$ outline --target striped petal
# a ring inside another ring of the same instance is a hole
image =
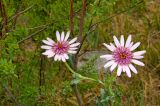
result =
[[[53,44],[55,43],[51,38],[47,37],[47,40]]]
[[[135,67],[131,64],[129,64],[129,67],[132,71],[133,72],[136,74],[138,73]]]
[[[123,46],[124,48],[124,35],[121,35],[120,43],[122,47]]]
[[[117,72],[117,76],[120,76],[122,71],[122,66],[119,65],[118,68]]]
[[[57,30],[56,32],[56,36],[58,41],[60,41],[60,34]]]
[[[113,36],[114,41],[116,46],[119,47],[120,45],[120,44],[116,36]]]
[[[54,55],[55,53],[51,50],[47,50],[41,54],[45,55]]]
[[[74,43],[77,39],[77,37],[76,37],[70,41],[69,40],[69,44],[70,44]]]
[[[67,41],[69,37],[70,33],[70,31],[68,31],[65,37],[64,41]]]
[[[75,44],[71,44],[70,47],[75,47],[79,45],[81,43],[73,43]]]
[[[54,56],[55,54],[56,53],[51,53],[46,57],[50,58]]]
[[[104,68],[108,68],[109,67],[113,64],[116,63],[112,60],[108,62],[104,65]]]
[[[144,50],[142,51],[135,52],[134,51],[133,56],[139,56],[145,54],[147,52]]]
[[[59,55],[55,55],[54,60],[55,61],[57,61],[59,57]]]
[[[128,77],[131,77],[131,72],[128,66],[124,66],[124,69]]]
[[[125,47],[129,47],[129,46],[131,42],[131,35],[129,35],[126,41]]]
[[[136,49],[140,44],[140,42],[138,42],[134,44],[130,49],[130,51],[132,51]]]
[[[111,48],[113,48],[115,51],[116,47],[111,43],[110,44]]]
[[[51,45],[52,47],[53,43],[48,41],[49,40],[42,40],[42,42],[48,45]]]
[[[113,51],[115,50],[115,48],[111,46],[104,43],[102,44],[106,47],[107,47],[108,50]]]
[[[69,56],[67,54],[63,54],[63,56],[66,58],[64,59],[69,59]]]
[[[135,64],[142,66],[144,66],[144,63],[140,61],[134,59],[131,61]]]
[[[63,62],[66,62],[66,59],[63,55],[61,58]]]
[[[64,32],[62,32],[61,35],[61,41],[65,40],[64,39]]]
[[[76,51],[69,50],[68,53],[75,54],[78,52]]]
[[[136,56],[133,56],[134,59],[141,59],[145,57],[143,56],[138,56],[140,55]]]
[[[68,48],[71,50],[75,50],[79,48],[73,47]]]
[[[110,69],[111,72],[116,68],[117,64],[118,63],[113,63],[113,64]]]
[[[41,48],[44,49],[51,49],[53,47],[49,46],[42,45]]]

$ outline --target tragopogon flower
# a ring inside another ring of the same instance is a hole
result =
[[[116,37],[117,36],[113,36],[114,41],[115,45],[111,43],[110,44],[110,45],[103,43],[104,46],[112,52],[112,54],[108,54],[100,56],[100,58],[105,58],[108,62],[103,66],[106,68],[110,67],[110,71],[112,72],[116,67],[118,67],[117,72],[117,76],[120,76],[122,71],[126,73],[128,77],[131,77],[131,71],[132,71],[137,74],[137,70],[136,69],[132,64],[132,63],[142,66],[144,66],[144,63],[138,60],[144,58],[143,54],[147,52],[145,50],[134,52],[132,51],[135,50],[140,44],[140,42],[138,42],[134,44],[133,43],[132,41],[131,43],[131,35],[129,35],[126,41],[126,42],[125,44],[124,37],[125,36],[121,35],[120,42],[118,40]]]
[[[46,49],[46,51],[41,54],[46,55],[47,55],[48,58],[54,57],[55,62],[56,61],[59,60],[59,61],[63,60],[61,61],[65,62],[67,58],[68,60],[69,58],[68,54],[71,53],[69,54],[74,54],[76,53],[76,49],[78,49],[77,46],[81,43],[76,42],[78,43],[75,43],[77,39],[77,37],[69,41],[67,41],[69,37],[70,33],[71,32],[67,32],[65,37],[65,33],[63,31],[60,36],[60,34],[57,30],[56,32],[57,42],[54,42],[52,39],[48,38],[46,39],[48,40],[42,40],[44,44],[45,44],[47,45],[42,45],[41,47],[42,49]]]

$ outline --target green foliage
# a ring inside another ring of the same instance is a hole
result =
[[[14,73],[16,66],[10,61],[5,60],[7,59],[2,59],[1,57],[0,62],[0,78],[2,81],[2,78],[15,77],[16,77],[15,71]]]
[[[42,44],[42,39],[49,37],[55,40],[56,38],[55,34],[56,30],[68,32],[70,25],[70,0],[2,0],[5,8],[5,12],[7,16],[7,25],[5,25],[5,17],[1,15],[0,20],[0,32],[2,32],[0,36],[0,86],[0,105],[5,106],[15,106],[15,100],[22,106],[69,106],[77,102],[71,86],[73,84],[78,84],[79,91],[82,95],[85,105],[89,106],[94,106],[95,104],[98,106],[114,106],[129,105],[141,106],[146,105],[160,105],[158,96],[157,96],[159,80],[159,57],[160,49],[159,36],[160,26],[159,3],[158,1],[136,0],[86,0],[87,4],[82,35],[87,37],[84,41],[78,57],[79,58],[80,54],[87,51],[98,50],[102,49],[102,43],[112,41],[112,35],[117,34],[118,37],[121,33],[125,35],[134,34],[133,38],[138,41],[140,40],[142,44],[141,49],[146,49],[147,51],[144,61],[147,67],[137,69],[139,74],[130,79],[123,77],[119,79],[114,74],[110,75],[107,71],[104,75],[104,86],[96,82],[88,80],[83,80],[77,77],[71,75],[63,64],[59,62],[54,62],[53,58],[49,59],[41,55],[42,51],[40,47]],[[91,78],[98,79],[98,72],[101,71],[96,69],[95,62],[99,56],[95,55],[96,56],[91,56],[77,72],[84,76]],[[77,36],[79,32],[79,22],[81,16],[82,0],[74,0],[74,31],[70,38]],[[70,54],[68,62],[74,67],[74,56]],[[100,93],[99,96],[95,94],[97,88]],[[7,86],[8,91],[4,90]],[[89,94],[93,94],[90,96],[85,96]],[[126,100],[123,100],[123,95]],[[71,101],[69,104],[67,100]]]
[[[64,83],[64,87],[62,91],[62,94],[66,96],[69,95],[71,95],[72,91],[71,84],[70,86],[70,81],[65,81]]]

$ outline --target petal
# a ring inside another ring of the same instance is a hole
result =
[[[123,72],[125,72],[126,71],[124,65],[122,68]]]
[[[138,56],[140,55],[136,56],[133,56],[134,59],[141,59],[145,57],[143,56]]]
[[[62,56],[60,55],[58,55],[58,61],[60,61]]]
[[[51,38],[47,37],[47,40],[53,44],[55,43]]]
[[[53,47],[49,46],[42,45],[41,48],[44,49],[51,49]]]
[[[64,59],[69,59],[69,56],[67,54],[63,54],[63,56],[66,58]]]
[[[47,50],[41,54],[45,55],[49,55],[56,54],[51,50]]]
[[[136,74],[138,73],[135,67],[131,64],[129,64],[129,68]]]
[[[55,55],[54,60],[55,61],[57,61],[59,57],[59,55]]]
[[[134,44],[130,49],[130,51],[132,51],[136,49],[140,44],[140,42],[138,42]]]
[[[73,43],[75,44],[71,44],[70,47],[75,47],[79,45],[81,43]]]
[[[53,43],[46,40],[42,40],[42,42],[48,45],[51,45],[52,47]]]
[[[63,62],[66,62],[66,60],[64,56],[61,57],[61,58]]]
[[[114,41],[116,46],[119,47],[120,45],[120,44],[116,36],[113,36]]]
[[[131,48],[133,46],[133,42],[132,41],[128,47],[129,48]]]
[[[129,35],[126,41],[125,47],[129,47],[129,46],[131,42],[131,35]]]
[[[114,63],[115,63],[114,60],[112,60],[108,62],[104,65],[104,68],[108,68],[110,66]]]
[[[102,44],[106,47],[107,47],[108,50],[113,51],[115,50],[115,48],[111,46],[104,43]]]
[[[107,55],[101,55],[100,58],[112,58],[114,56],[110,54],[105,54]]]
[[[50,58],[54,56],[56,54],[54,53],[50,54],[46,57]]]
[[[113,58],[113,56],[109,54],[105,55],[101,55],[100,58],[104,58],[108,60],[114,59]]]
[[[61,41],[65,40],[64,39],[64,32],[62,32],[61,35]]]
[[[124,66],[124,68],[128,77],[131,77],[131,72],[128,66]]]
[[[78,52],[76,51],[69,50],[68,53],[75,54]]]
[[[75,50],[79,48],[73,48],[75,47],[71,48],[73,47],[68,48],[71,50]]]
[[[120,43],[122,47],[123,46],[124,48],[124,37],[125,36],[121,35]]]
[[[135,52],[134,51],[133,56],[139,56],[145,54],[147,52],[144,50],[142,51]]]
[[[56,36],[58,41],[60,41],[60,34],[57,30],[56,32]]]
[[[119,65],[118,68],[117,72],[117,76],[120,76],[122,71],[122,66]]]
[[[74,43],[77,39],[77,37],[76,37],[70,41],[69,40],[69,44],[70,44]]]
[[[111,43],[110,44],[110,45],[115,51],[116,47]]]
[[[65,37],[64,41],[67,41],[69,37],[70,33],[70,31],[68,31]]]
[[[111,72],[116,68],[117,64],[118,63],[114,63],[111,67],[110,70]]]
[[[142,66],[144,66],[144,63],[140,61],[132,59],[134,60],[131,61],[135,64]]]

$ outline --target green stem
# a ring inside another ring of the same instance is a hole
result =
[[[100,80],[98,80],[91,78],[80,75],[82,74],[77,73],[69,66],[67,62],[65,62],[66,67],[68,68],[71,73],[76,75],[78,77],[82,79],[85,79],[97,82],[102,84],[103,85],[105,84]]]

